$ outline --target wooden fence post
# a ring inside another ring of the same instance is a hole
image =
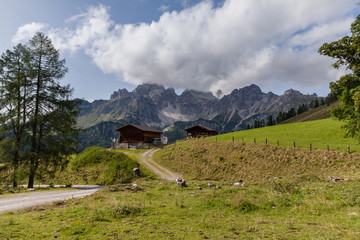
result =
[[[232,142],[234,142],[234,136],[232,136]]]
[[[350,146],[348,144],[347,149],[347,153],[350,154]]]
[[[293,147],[295,148],[296,147],[295,140],[293,143]]]
[[[310,151],[312,151],[312,144],[310,142]]]
[[[256,139],[254,137],[254,143],[256,143]]]
[[[279,140],[277,140],[277,144],[279,147]]]
[[[244,138],[242,136],[242,143],[244,143]]]

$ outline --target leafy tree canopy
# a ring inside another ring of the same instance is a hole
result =
[[[342,66],[346,67],[347,70],[350,70],[350,73],[342,77],[338,80],[330,83],[331,93],[337,97],[340,102],[339,106],[335,108],[331,111],[332,116],[339,120],[343,121],[344,123],[343,127],[347,130],[347,136],[357,138],[360,142],[360,14],[351,25],[351,36],[346,36],[336,41],[329,43],[325,43],[320,47],[319,52],[322,55],[328,56],[336,59],[333,67],[337,69]]]

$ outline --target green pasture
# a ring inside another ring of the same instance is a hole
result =
[[[338,121],[328,118],[329,119],[318,120],[298,123],[284,124],[261,128],[253,129],[230,133],[220,135],[209,138],[214,141],[232,141],[233,136],[235,141],[242,141],[242,139],[246,142],[254,142],[264,144],[266,143],[266,138],[268,144],[277,145],[279,140],[279,146],[289,146],[293,147],[293,143],[295,142],[295,146],[301,148],[310,148],[310,143],[313,149],[327,149],[328,144],[330,150],[343,151],[347,151],[347,146],[350,146],[350,152],[360,152],[360,145],[354,138],[345,138],[346,131],[341,127],[342,123]],[[209,140],[207,137],[205,140]]]

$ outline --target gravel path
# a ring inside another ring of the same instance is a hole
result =
[[[57,201],[61,201],[70,199],[75,198],[80,198],[91,194],[103,188],[102,186],[81,186],[81,189],[67,190],[62,190],[42,192],[23,193],[11,195],[7,195],[0,199],[0,214],[6,212],[39,205],[48,204]]]
[[[160,149],[156,148],[154,148],[140,155],[139,161],[141,165],[145,166],[148,170],[152,171],[154,174],[158,175],[161,179],[168,180],[174,180],[180,177],[182,177],[181,175],[170,170],[160,165],[152,160],[153,154]]]

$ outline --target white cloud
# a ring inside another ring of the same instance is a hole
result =
[[[43,23],[31,22],[33,23],[23,25],[20,27],[18,29],[15,35],[13,36],[12,41],[15,44],[28,41],[31,37],[35,35],[36,32],[43,31],[47,26],[48,25]]]
[[[331,69],[332,60],[318,54],[317,50],[323,43],[335,40],[349,32],[350,24],[354,19],[348,16],[355,7],[353,0],[333,0],[330,5],[329,0],[286,0],[258,0],[227,0],[219,7],[214,6],[213,1],[206,1],[178,12],[164,12],[157,22],[137,24],[117,24],[112,21],[107,8],[103,6],[91,7],[85,12],[71,19],[78,25],[75,29],[54,29],[49,32],[55,45],[61,49],[73,52],[83,49],[103,72],[116,74],[124,81],[135,85],[148,82],[162,84],[179,88],[189,88],[215,91],[222,88],[225,92],[254,83],[269,89],[292,86],[307,92],[315,91],[337,78],[341,72]]]
[[[161,5],[158,9],[159,11],[164,12],[168,11],[170,7],[169,5]]]

